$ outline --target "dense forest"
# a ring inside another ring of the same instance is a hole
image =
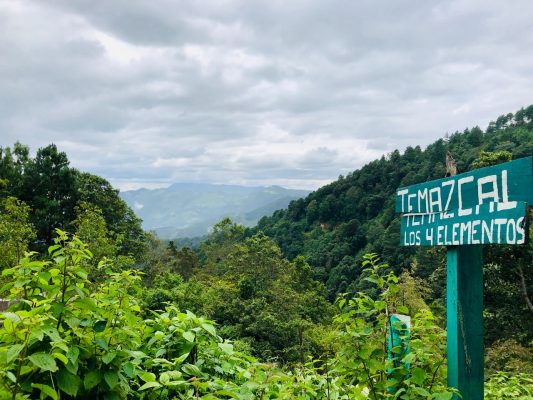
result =
[[[215,225],[212,232],[195,248],[164,242],[142,229],[140,220],[105,179],[71,168],[67,155],[52,145],[37,150],[34,157],[22,143],[0,149],[0,298],[7,309],[0,314],[0,399],[50,398],[55,399],[386,399],[452,399],[453,390],[446,387],[445,330],[445,265],[443,248],[410,249],[399,247],[399,216],[393,211],[396,188],[444,176],[446,151],[455,157],[460,172],[533,154],[533,106],[499,117],[484,131],[477,127],[456,133],[427,146],[393,152],[316,191],[263,219],[253,228],[246,228],[226,218]],[[533,393],[533,305],[533,244],[518,247],[488,246],[485,256],[486,398],[530,398]],[[402,334],[410,351],[399,345],[387,350],[389,315],[396,312],[412,316],[411,332]]]
[[[412,248],[400,247],[400,216],[394,211],[395,193],[397,188],[444,177],[446,173],[445,160],[447,150],[455,157],[459,172],[531,155],[533,151],[533,105],[516,113],[500,116],[483,131],[478,127],[455,133],[428,146],[423,151],[419,146],[407,148],[403,154],[395,151],[314,192],[304,199],[293,201],[287,209],[276,211],[273,216],[262,219],[252,233],[261,231],[276,241],[289,260],[302,254],[314,269],[314,277],[326,285],[328,297],[331,301],[340,293],[357,293],[365,283],[359,277],[362,270],[352,267],[360,264],[365,253],[378,253],[392,265],[396,273],[406,271],[429,287],[426,299],[436,312],[444,312],[445,278],[445,251],[441,248]],[[531,244],[520,249],[502,246],[485,246],[485,279],[486,337],[490,344],[504,336],[526,344],[533,340],[533,310],[530,299],[533,294],[533,248]]]

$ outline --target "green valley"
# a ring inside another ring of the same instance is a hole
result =
[[[445,256],[444,247],[418,248],[400,246],[400,215],[395,212],[396,189],[446,176],[446,153],[453,155],[460,173],[533,154],[533,105],[496,118],[485,130],[476,127],[452,134],[423,148],[416,146],[388,154],[311,193],[296,192],[287,207],[262,217],[254,227],[229,218],[220,219],[197,246],[177,246],[175,241],[164,241],[143,229],[141,220],[123,199],[134,194],[121,194],[104,178],[72,168],[67,155],[52,144],[37,150],[34,157],[23,143],[0,149],[0,297],[8,307],[0,312],[0,399],[329,399],[452,399],[456,392],[446,383]],[[533,242],[520,246],[486,246],[484,255],[485,395],[487,399],[529,399],[533,393]],[[287,192],[276,187],[262,204],[256,190],[246,189],[250,221],[279,201],[288,202]],[[387,345],[391,327],[390,316],[396,313],[411,316],[411,332],[401,334],[410,351]],[[226,208],[213,197],[187,194],[188,203],[200,198],[194,218],[201,216],[202,207]],[[158,191],[148,192],[160,222],[168,219],[157,205]]]

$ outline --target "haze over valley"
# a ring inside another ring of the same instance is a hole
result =
[[[306,196],[310,191],[302,190],[286,189],[279,186],[255,187],[193,183],[175,183],[167,188],[153,189],[141,189],[121,192],[120,195],[143,221],[143,228],[154,231],[161,239],[169,239],[202,236],[206,235],[214,224],[226,217],[246,226],[250,227],[255,225],[261,217],[270,215],[276,210],[286,208],[290,201]]]

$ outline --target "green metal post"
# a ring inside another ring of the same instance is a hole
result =
[[[463,400],[483,400],[484,362],[483,321],[483,282],[482,249],[480,245],[469,245],[448,247],[447,254],[447,347],[448,369],[448,385],[458,389],[462,395]]]

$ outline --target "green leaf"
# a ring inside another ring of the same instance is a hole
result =
[[[8,364],[15,359],[16,359],[24,347],[24,345],[22,344],[15,344],[17,345],[10,346],[7,351],[7,358],[6,363]]]
[[[166,355],[167,351],[167,349],[163,347],[164,348],[159,348],[159,350],[157,350],[156,355],[155,353],[156,358],[160,358]]]
[[[166,371],[161,374],[159,380],[163,385],[168,385],[172,383],[170,382],[175,382],[176,380],[181,378],[182,376],[181,372],[177,371]]]
[[[75,271],[77,276],[85,280],[89,277],[88,276],[87,272],[82,269],[78,269],[80,270]]]
[[[128,362],[124,364],[123,369],[124,371],[128,377],[133,378],[135,375],[135,369],[134,365],[130,362]]]
[[[84,299],[86,298],[86,294],[83,289],[77,286],[73,286],[74,290],[78,295],[80,299]]]
[[[372,358],[368,360],[367,365],[371,372],[373,373],[384,369],[384,365],[381,361],[374,358]]]
[[[184,331],[182,335],[187,341],[191,342],[194,342],[195,338],[195,334],[193,332],[187,331],[185,333]]]
[[[364,360],[368,359],[370,356],[373,350],[371,346],[363,346],[359,351],[358,353],[360,357]]]
[[[386,302],[380,300],[375,302],[374,306],[376,310],[381,310],[386,308]]]
[[[54,302],[51,306],[52,315],[56,318],[59,318],[60,314],[61,316],[65,308],[65,305],[61,303]]]
[[[8,379],[14,383],[18,382],[17,381],[17,379],[15,375],[10,371],[8,371],[6,375],[7,375]]]
[[[200,370],[196,365],[190,364],[186,364],[182,366],[182,370],[187,374],[193,376],[200,377],[202,376],[202,372]]]
[[[190,353],[191,352],[186,352],[176,359],[176,363],[179,364],[181,364],[183,362],[189,357]]]
[[[27,365],[23,365],[20,370],[20,375],[23,376],[31,373],[35,371],[34,370],[33,367],[28,364]]]
[[[346,299],[344,298],[340,300],[339,299],[338,306],[341,310],[344,306],[346,302]]]
[[[35,339],[38,341],[42,341],[44,337],[44,333],[42,329],[34,329],[33,331],[32,329],[30,340]]]
[[[42,396],[44,395],[43,394],[47,396],[52,398],[54,400],[58,400],[58,396],[54,389],[51,387],[47,385],[43,384],[38,384],[32,383],[31,387],[39,389],[41,392],[41,399],[46,398]]]
[[[116,353],[114,352],[108,352],[110,353],[106,353],[103,357],[102,355],[102,360],[105,364],[109,364],[116,356]]]
[[[79,355],[79,348],[77,347],[70,347],[66,355],[69,360],[74,364],[75,364],[78,359]]]
[[[411,373],[412,373],[411,381],[416,384],[418,385],[422,385],[424,381],[426,376],[426,372],[422,369],[418,367],[416,368],[414,368]]]
[[[225,353],[229,355],[233,354],[234,350],[233,349],[233,345],[230,343],[218,343],[219,348]]]
[[[214,337],[217,337],[216,330],[214,326],[210,324],[204,323],[201,325],[204,330],[205,330]]]
[[[454,395],[450,392],[441,392],[439,393],[434,393],[432,394],[432,398],[435,400],[451,400],[453,396]]]
[[[416,358],[416,354],[412,353],[408,353],[405,357],[404,356],[402,361],[406,364],[409,364],[413,362]]]
[[[60,342],[61,340],[61,338],[56,328],[50,327],[45,327],[44,329],[43,327],[43,331],[52,341],[56,342]]]
[[[107,351],[108,349],[108,345],[106,340],[107,339],[101,336],[97,338],[96,337],[95,343],[101,348]]]
[[[118,373],[115,371],[111,371],[113,370],[109,371],[106,371],[104,374],[104,378],[110,389],[113,389],[118,384],[119,378]]]
[[[82,383],[81,378],[71,373],[65,369],[61,369],[56,375],[59,388],[64,392],[71,396],[75,397]]]
[[[412,391],[421,396],[428,397],[432,395],[425,389],[420,387],[412,387]]]
[[[85,327],[89,326],[90,324],[91,326],[91,320],[87,319],[84,319],[80,321],[80,326]]]
[[[65,365],[67,364],[69,360],[68,359],[65,355],[61,353],[56,352],[51,354],[55,357],[54,358],[58,359],[63,362],[64,366]]]
[[[48,252],[50,255],[56,250],[62,247],[60,246],[62,245],[57,244],[55,245],[49,246],[48,248]]]
[[[77,318],[73,317],[68,317],[70,318],[66,318],[65,321],[68,325],[70,327],[75,329],[76,328],[80,326],[80,324],[81,320]]]
[[[90,390],[91,389],[100,383],[102,378],[101,374],[99,370],[92,370],[88,373],[87,373],[84,379],[84,386],[86,390]]]
[[[158,388],[163,386],[159,383],[155,381],[151,381],[153,382],[148,382],[143,385],[139,388],[140,391],[145,390],[151,388]]]
[[[43,272],[39,273],[39,277],[41,280],[41,282],[46,283],[52,278],[52,275],[47,271],[41,271]]]
[[[408,307],[401,305],[402,306],[398,306],[396,311],[401,314],[409,315],[409,311]]]
[[[103,332],[105,329],[107,325],[107,321],[105,320],[99,320],[101,321],[97,321],[94,325],[94,331],[97,332]]]
[[[152,382],[156,381],[156,375],[150,372],[145,372],[139,377],[145,382]]]
[[[73,364],[70,360],[69,362],[65,367],[68,371],[75,375],[77,375],[79,366],[78,361],[77,361],[74,363]]]
[[[16,313],[10,312],[5,312],[1,314],[2,317],[11,321],[15,323],[22,321],[22,318],[18,315]]]
[[[63,341],[59,341],[61,342],[54,342],[54,346],[56,349],[63,350],[63,351],[65,354],[67,353],[69,348],[67,344]]]
[[[44,353],[36,353],[29,356],[28,358],[32,363],[43,371],[49,371],[54,372],[58,370],[55,359],[51,355]]]
[[[236,393],[234,393],[228,390],[221,390],[216,392],[217,395],[221,395],[229,397],[233,399],[238,399],[242,398]]]

